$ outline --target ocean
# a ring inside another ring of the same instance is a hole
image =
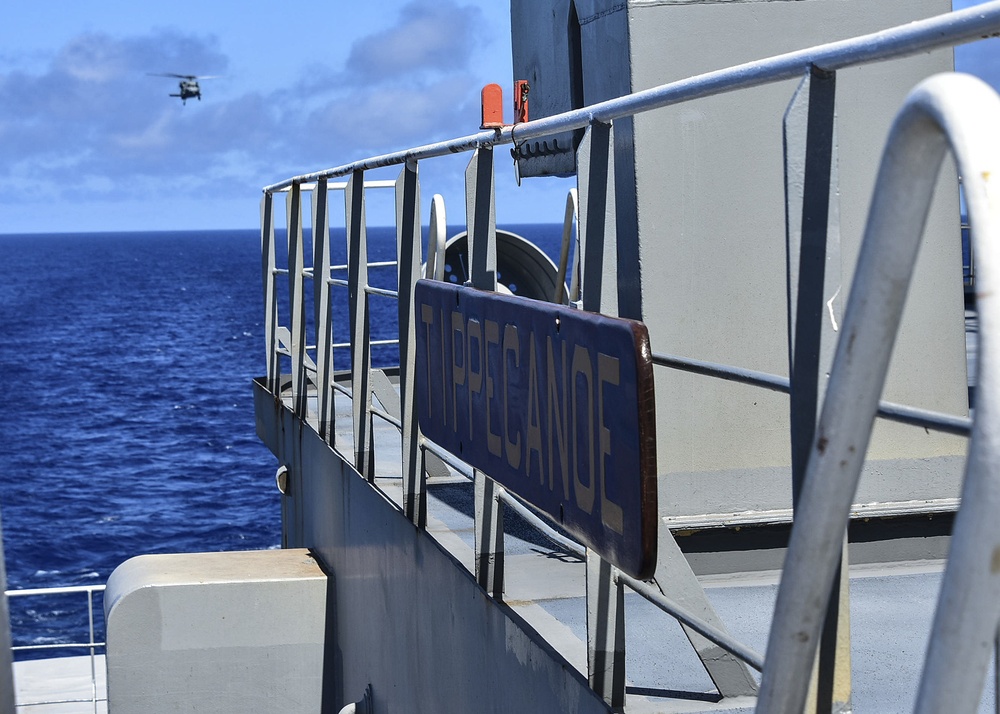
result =
[[[4,259],[0,267],[0,380],[9,398],[0,445],[0,502],[8,589],[101,584],[121,562],[139,554],[264,549],[280,546],[280,504],[274,478],[277,462],[255,435],[251,379],[265,372],[262,287],[259,230],[233,231],[0,235]],[[11,598],[11,626],[15,645],[84,638],[87,624],[85,600],[43,602],[30,598]],[[373,339],[395,332],[395,302],[384,298],[372,302]],[[370,260],[392,260],[395,243],[393,228],[368,228]],[[562,228],[557,226],[513,227],[555,257]],[[347,341],[346,294],[336,312],[334,342]],[[347,251],[342,231],[333,231],[333,262],[343,262]],[[372,356],[376,365],[396,362],[395,347],[381,347]],[[372,284],[395,287],[393,268],[371,276]],[[350,355],[337,351],[335,367],[348,367]],[[97,598],[99,629],[102,604]]]

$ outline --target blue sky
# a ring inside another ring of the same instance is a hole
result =
[[[479,89],[488,82],[511,83],[508,3],[501,0],[391,0],[315,3],[292,10],[258,0],[140,3],[112,0],[56,1],[47,3],[15,3],[5,6],[0,41],[0,233],[116,230],[248,228],[257,226],[260,187],[290,176],[337,165],[362,157],[476,132],[479,122]],[[512,169],[498,162],[498,219],[503,222],[561,222],[568,180],[532,181],[534,191],[516,189]],[[449,223],[461,223],[464,158],[422,168],[425,194],[439,190],[449,199]],[[148,74],[172,72],[219,76],[202,82],[204,99],[183,104],[167,95],[177,90],[173,80]],[[1000,77],[993,41],[959,54],[959,67],[991,77]],[[372,223],[387,223],[389,209],[376,203],[370,210]],[[956,7],[975,3],[956,0]]]

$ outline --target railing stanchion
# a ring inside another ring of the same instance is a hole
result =
[[[0,521],[0,714],[15,714],[15,706],[10,624],[8,604],[6,590],[6,577],[2,528],[2,521]]]
[[[470,274],[469,285],[479,290],[496,290],[496,245],[494,171],[494,153],[492,147],[483,147],[474,152],[466,170],[466,205]],[[503,504],[497,496],[498,486],[484,473],[475,468],[475,561],[477,582],[495,598],[502,599],[504,570],[503,527]],[[490,341],[491,335],[480,332],[478,338],[481,360],[485,350],[485,341]],[[478,328],[490,332],[489,324]]]
[[[368,481],[374,481],[375,476],[371,414],[370,339],[368,280],[368,256],[366,230],[364,173],[358,170],[351,177],[345,189],[346,217],[348,232],[348,273],[352,342],[352,404],[355,462],[355,467]]]
[[[305,421],[307,406],[308,380],[305,369],[306,337],[305,303],[303,289],[303,278],[304,260],[301,197],[301,186],[297,183],[291,187],[286,200],[287,206],[287,227],[289,284],[290,334],[289,346],[291,354],[292,409],[297,416]]]
[[[330,270],[328,191],[328,180],[321,177],[312,193],[314,312],[316,343],[316,363],[317,415],[318,433],[328,444],[335,445],[335,399],[331,384],[333,354],[331,337],[332,333],[333,317],[331,307],[329,279]]]
[[[266,369],[267,387],[271,393],[277,395],[280,377],[280,363],[278,351],[277,336],[278,317],[275,278],[276,263],[273,206],[273,193],[267,191],[261,199],[261,248],[265,319]]]
[[[603,286],[605,278],[605,259],[610,257],[612,262],[607,264],[617,273],[617,260],[613,252],[616,247],[616,228],[614,220],[614,167],[613,130],[610,124],[595,122],[586,131],[580,147],[580,156],[588,158],[585,166],[582,161],[578,177],[581,200],[578,229],[580,240],[581,264],[583,268],[579,288],[579,293],[583,309],[594,312],[601,312],[604,307],[608,310],[607,314],[618,315],[617,292],[613,290],[605,292]],[[613,275],[607,277],[613,281]]]
[[[91,684],[94,710],[94,714],[97,714],[98,708],[96,662],[94,628],[94,617],[93,590],[87,589],[88,608],[89,630],[89,642],[90,646],[89,650],[91,673]]]
[[[786,112],[783,124],[785,154],[787,270],[787,302],[789,334],[790,426],[793,509],[798,499],[831,364],[842,314],[837,149],[835,122],[836,74],[812,67],[806,72]],[[847,546],[845,533],[842,560],[835,578],[810,691],[809,711],[826,712],[847,711],[851,706],[850,647]]]
[[[588,648],[588,680],[592,689],[604,700],[613,711],[619,712],[624,710],[626,677],[625,666],[625,628],[624,587],[615,576],[615,568],[588,547],[586,561],[587,644]]]
[[[398,305],[400,385],[402,436],[403,509],[406,516],[420,528],[426,523],[426,481],[423,450],[419,448],[419,432],[417,422],[415,388],[415,371],[416,319],[413,313],[413,294],[416,281],[420,276],[421,238],[419,175],[417,163],[406,164],[398,177],[396,189],[398,278]]]
[[[617,270],[616,248],[614,158],[613,128],[610,123],[595,122],[587,129],[580,147],[580,157],[587,157],[578,174],[580,193],[585,199],[581,208],[579,231],[583,270],[581,291],[582,309],[593,312],[618,313],[617,293],[614,287]],[[613,578],[613,567],[588,548],[586,560],[586,588],[588,664],[588,681],[591,687],[615,711],[623,710],[625,699],[625,623],[623,587]],[[605,292],[604,283],[606,276],[612,288]]]

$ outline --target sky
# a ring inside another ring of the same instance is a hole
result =
[[[55,0],[47,3],[8,3],[0,29],[0,233],[257,228],[261,187],[290,177],[417,145],[476,133],[480,123],[479,91],[486,83],[512,84],[509,5],[502,0],[380,0],[362,3],[338,0],[290,9],[257,0],[171,0],[162,4],[115,0]],[[504,150],[497,153],[497,210],[500,223],[561,222],[570,179],[530,179],[532,191],[518,188]],[[450,224],[464,222],[463,179],[466,156],[421,164],[424,204],[432,190],[446,195]],[[958,68],[982,74],[1000,88],[1000,63],[995,40],[958,52]],[[167,95],[177,91],[176,80],[151,75],[166,73],[212,75],[201,82],[203,100],[180,101]],[[391,223],[391,197],[369,204],[369,222],[375,225]],[[956,8],[976,3],[972,0],[955,0]],[[376,177],[394,178],[397,170]]]

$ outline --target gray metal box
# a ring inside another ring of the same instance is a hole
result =
[[[788,375],[784,179],[782,117],[798,83],[790,81],[658,109],[614,124],[612,202],[598,229],[609,246],[602,264],[602,310],[644,320],[648,326],[653,350]],[[532,119],[752,60],[872,32],[951,10],[950,0],[698,0],[511,0],[515,78],[531,80]],[[661,517],[674,526],[732,523],[735,513],[750,521],[787,520],[791,504],[788,397],[702,377],[657,369],[658,464]],[[947,163],[935,198],[884,396],[888,400],[956,414],[968,413],[957,183],[953,166]],[[839,72],[837,78],[837,120],[841,257],[830,269],[842,277],[831,304],[842,305],[847,296],[880,157],[890,123],[910,90],[924,77],[953,68],[952,51],[946,50]],[[965,440],[892,424],[877,425],[856,503],[879,512],[906,513],[945,507],[957,496]],[[521,161],[522,177],[570,170],[568,151]],[[585,141],[577,157],[582,221],[587,221],[589,152]],[[578,36],[579,52],[569,51]]]

